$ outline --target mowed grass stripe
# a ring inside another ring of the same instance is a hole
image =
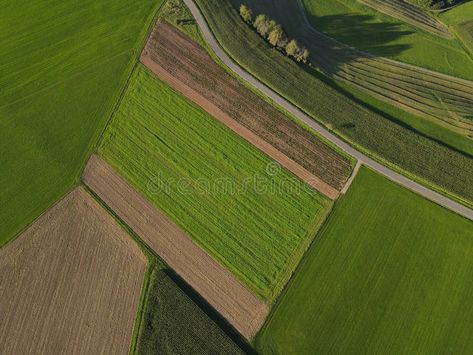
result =
[[[336,353],[391,354],[470,353],[473,349],[472,333],[473,310],[470,306],[473,289],[470,272],[473,265],[473,223],[422,198],[367,169],[361,169],[353,185],[344,198],[338,201],[333,212],[302,261],[294,277],[256,341],[257,347],[261,354],[291,354]]]
[[[134,73],[130,86],[114,119],[104,136],[99,153],[141,192],[180,226],[215,258],[227,267],[255,292],[266,300],[271,301],[281,290],[328,210],[330,202],[287,171],[282,170],[273,176],[268,175],[267,166],[272,162],[269,158],[197,107],[190,103],[148,72],[140,65]],[[218,188],[222,182],[228,186],[224,192]]]
[[[447,27],[441,22],[417,6],[414,5],[402,0],[357,0],[362,3],[388,15],[397,18],[423,30],[430,32],[434,34],[448,39],[453,38]]]

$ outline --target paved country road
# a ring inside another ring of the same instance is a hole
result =
[[[205,19],[193,0],[183,0],[190,10],[198,24],[205,39],[208,44],[223,63],[228,67],[236,74],[252,86],[288,111],[298,119],[316,131],[325,138],[356,159],[365,166],[369,167],[393,181],[419,194],[432,201],[473,221],[473,210],[466,207],[434,191],[429,189],[375,161],[357,150],[330,132],[325,128],[288,101],[245,71],[232,60],[220,46],[209,28]]]

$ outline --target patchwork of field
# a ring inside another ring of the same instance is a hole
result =
[[[206,50],[174,27],[158,21],[151,35],[141,59],[152,71],[230,128],[322,193],[333,199],[338,196],[338,191],[342,189],[352,169],[349,160],[341,156],[324,144],[313,135],[277,110],[271,105],[249,90],[227,73],[207,54]]]
[[[245,354],[245,351],[230,338],[195,301],[189,294],[168,275],[167,271],[157,269],[153,271],[146,301],[143,320],[143,328],[139,338],[136,354],[145,355],[168,355],[191,354]]]
[[[145,257],[115,220],[81,188],[77,188],[41,217],[15,240],[0,250],[0,315],[0,350],[6,354],[96,354],[100,353],[121,354],[128,353],[146,265]]]
[[[362,3],[388,15],[399,19],[414,26],[431,33],[448,39],[453,38],[447,27],[443,23],[420,8],[403,0],[357,0]]]
[[[295,275],[256,341],[257,349],[263,354],[357,353],[372,354],[468,353],[473,350],[472,329],[473,319],[471,270],[473,266],[473,223],[431,203],[366,169],[362,169],[347,195],[339,200],[323,229],[305,256]]]
[[[199,293],[203,297],[244,336],[249,339],[253,337],[263,324],[268,312],[268,308],[230,273],[190,239],[183,231],[158,210],[121,177],[106,163],[96,156],[92,156],[87,166],[83,176],[84,181],[99,197],[103,201],[165,262]]]
[[[311,188],[202,110],[171,89],[140,65],[135,71],[119,108],[105,134],[98,153],[143,195],[168,216],[210,254],[265,300],[272,301],[285,284],[330,208],[331,201]]]
[[[416,133],[403,124],[398,124],[395,118],[382,115],[364,106],[338,90],[323,76],[314,71],[306,71],[277,51],[273,50],[255,33],[241,19],[231,3],[227,0],[216,1],[212,0],[196,0],[217,39],[238,63],[256,77],[306,112],[363,150],[373,153],[404,170],[468,200],[473,202],[473,188],[469,182],[473,180],[473,162],[470,155],[461,153],[421,134]]]
[[[0,197],[0,247],[23,229],[69,190],[77,180],[84,163],[107,119],[138,55],[153,13],[162,1],[105,0],[98,2],[94,0],[74,1],[39,0],[23,2],[3,0],[1,4],[0,21]]]
[[[326,36],[312,27],[305,16],[303,7],[299,1],[284,0],[280,1],[267,0],[248,2],[256,13],[266,13],[281,23],[290,36],[298,39],[314,54],[310,59],[328,75],[333,78],[347,83],[386,103],[393,105],[468,137],[473,139],[473,81],[468,81],[441,74],[387,59],[371,55],[340,43]],[[239,0],[231,0],[235,7]],[[471,59],[468,64],[473,65]]]

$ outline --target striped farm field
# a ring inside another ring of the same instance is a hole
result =
[[[0,189],[0,246],[3,245],[68,191],[78,179],[82,167],[107,120],[135,61],[155,12],[162,1],[145,0],[138,2],[130,0],[76,1],[35,0],[24,2],[5,0],[1,2],[0,21]]]
[[[305,70],[279,52],[274,50],[241,20],[230,0],[197,0],[199,7],[219,42],[232,57],[243,67],[256,77],[313,117],[357,146],[376,155],[408,172],[445,190],[469,201],[473,201],[473,186],[468,182],[473,180],[473,166],[471,145],[466,144],[462,146],[469,154],[460,153],[459,149],[451,149],[440,142],[440,136],[433,139],[429,138],[432,133],[420,134],[411,129],[407,124],[401,123],[394,117],[382,114],[363,105],[338,87],[326,77],[315,71]],[[451,137],[452,145],[455,140]]]
[[[473,319],[471,270],[473,266],[473,223],[422,198],[367,169],[361,169],[348,194],[338,201],[328,220],[310,248],[256,341],[256,348],[262,355],[295,354],[468,354],[473,351]]]
[[[206,50],[174,27],[159,20],[153,30],[140,61],[162,79],[242,137],[257,147],[320,192],[333,199],[344,186],[351,172],[350,161],[332,149],[310,132],[285,115],[230,75],[207,54]]]
[[[204,111],[175,92],[140,65],[134,72],[128,88],[99,148],[99,154],[145,197],[163,212],[199,245],[265,301],[272,302],[285,284],[330,208],[331,202],[290,173],[281,168],[265,155],[210,116]]]
[[[436,18],[417,6],[403,0],[357,0],[362,3],[375,9],[385,14],[399,19],[414,26],[438,36],[449,39],[453,38],[446,25]]]
[[[473,82],[449,76],[391,60],[371,55],[340,43],[325,35],[313,27],[306,17],[301,1],[282,0],[275,2],[271,0],[260,1],[248,1],[250,7],[254,9],[255,13],[265,13],[280,22],[290,36],[296,38],[313,53],[311,60],[328,76],[346,83],[380,100],[470,138],[473,138]],[[464,53],[469,66],[473,68],[473,61]],[[239,0],[231,0],[234,6],[238,5]]]

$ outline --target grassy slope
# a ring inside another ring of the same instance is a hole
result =
[[[443,39],[405,24],[401,21],[382,14],[354,0],[304,0],[309,19],[315,28],[342,42],[370,53],[404,62],[447,74],[467,79],[473,80],[473,62],[458,41]]]
[[[272,49],[242,21],[228,0],[219,1],[213,0],[196,0],[218,40],[237,62],[262,81],[315,118],[367,152],[373,153],[408,172],[439,186],[443,189],[457,194],[473,202],[473,187],[469,183],[473,178],[473,160],[430,139],[420,135],[401,124],[394,123],[397,119],[368,110],[335,88],[333,83],[315,71],[308,72],[278,52]]]
[[[214,354],[218,353],[233,354],[244,354],[242,350],[194,301],[162,268],[155,268],[151,274],[144,309],[141,332],[137,341],[135,353],[140,355],[151,354],[173,355],[184,354]]]
[[[3,0],[0,5],[0,86],[0,202],[0,246],[4,244],[72,187],[88,154],[105,123],[128,75],[154,11],[161,1],[144,0],[138,4],[130,0],[110,1],[68,1],[39,0],[21,3],[15,1]]]
[[[263,354],[361,353],[366,354],[472,353],[473,349],[472,331],[473,309],[470,305],[473,291],[470,272],[473,266],[473,223],[431,203],[366,169],[362,169],[348,194],[339,201],[321,232],[305,256],[299,268],[264,329],[257,338],[257,348]]]
[[[146,196],[188,232],[192,237],[254,290],[257,294],[270,301],[279,293],[328,210],[329,201],[316,193],[285,170],[272,178],[265,172],[270,159],[214,120],[203,111],[186,100],[139,66],[133,76],[128,90],[117,113],[105,134],[99,153],[114,166]],[[252,181],[255,177],[264,181],[256,187],[266,189],[263,193],[257,192]],[[269,183],[274,183],[276,187],[286,184],[281,190],[270,188]],[[217,188],[223,181],[226,191]],[[288,188],[298,189],[292,194]]]
[[[473,2],[468,2],[445,12],[440,15],[442,20],[453,28],[456,33],[465,46],[470,52],[470,54],[473,58]]]

